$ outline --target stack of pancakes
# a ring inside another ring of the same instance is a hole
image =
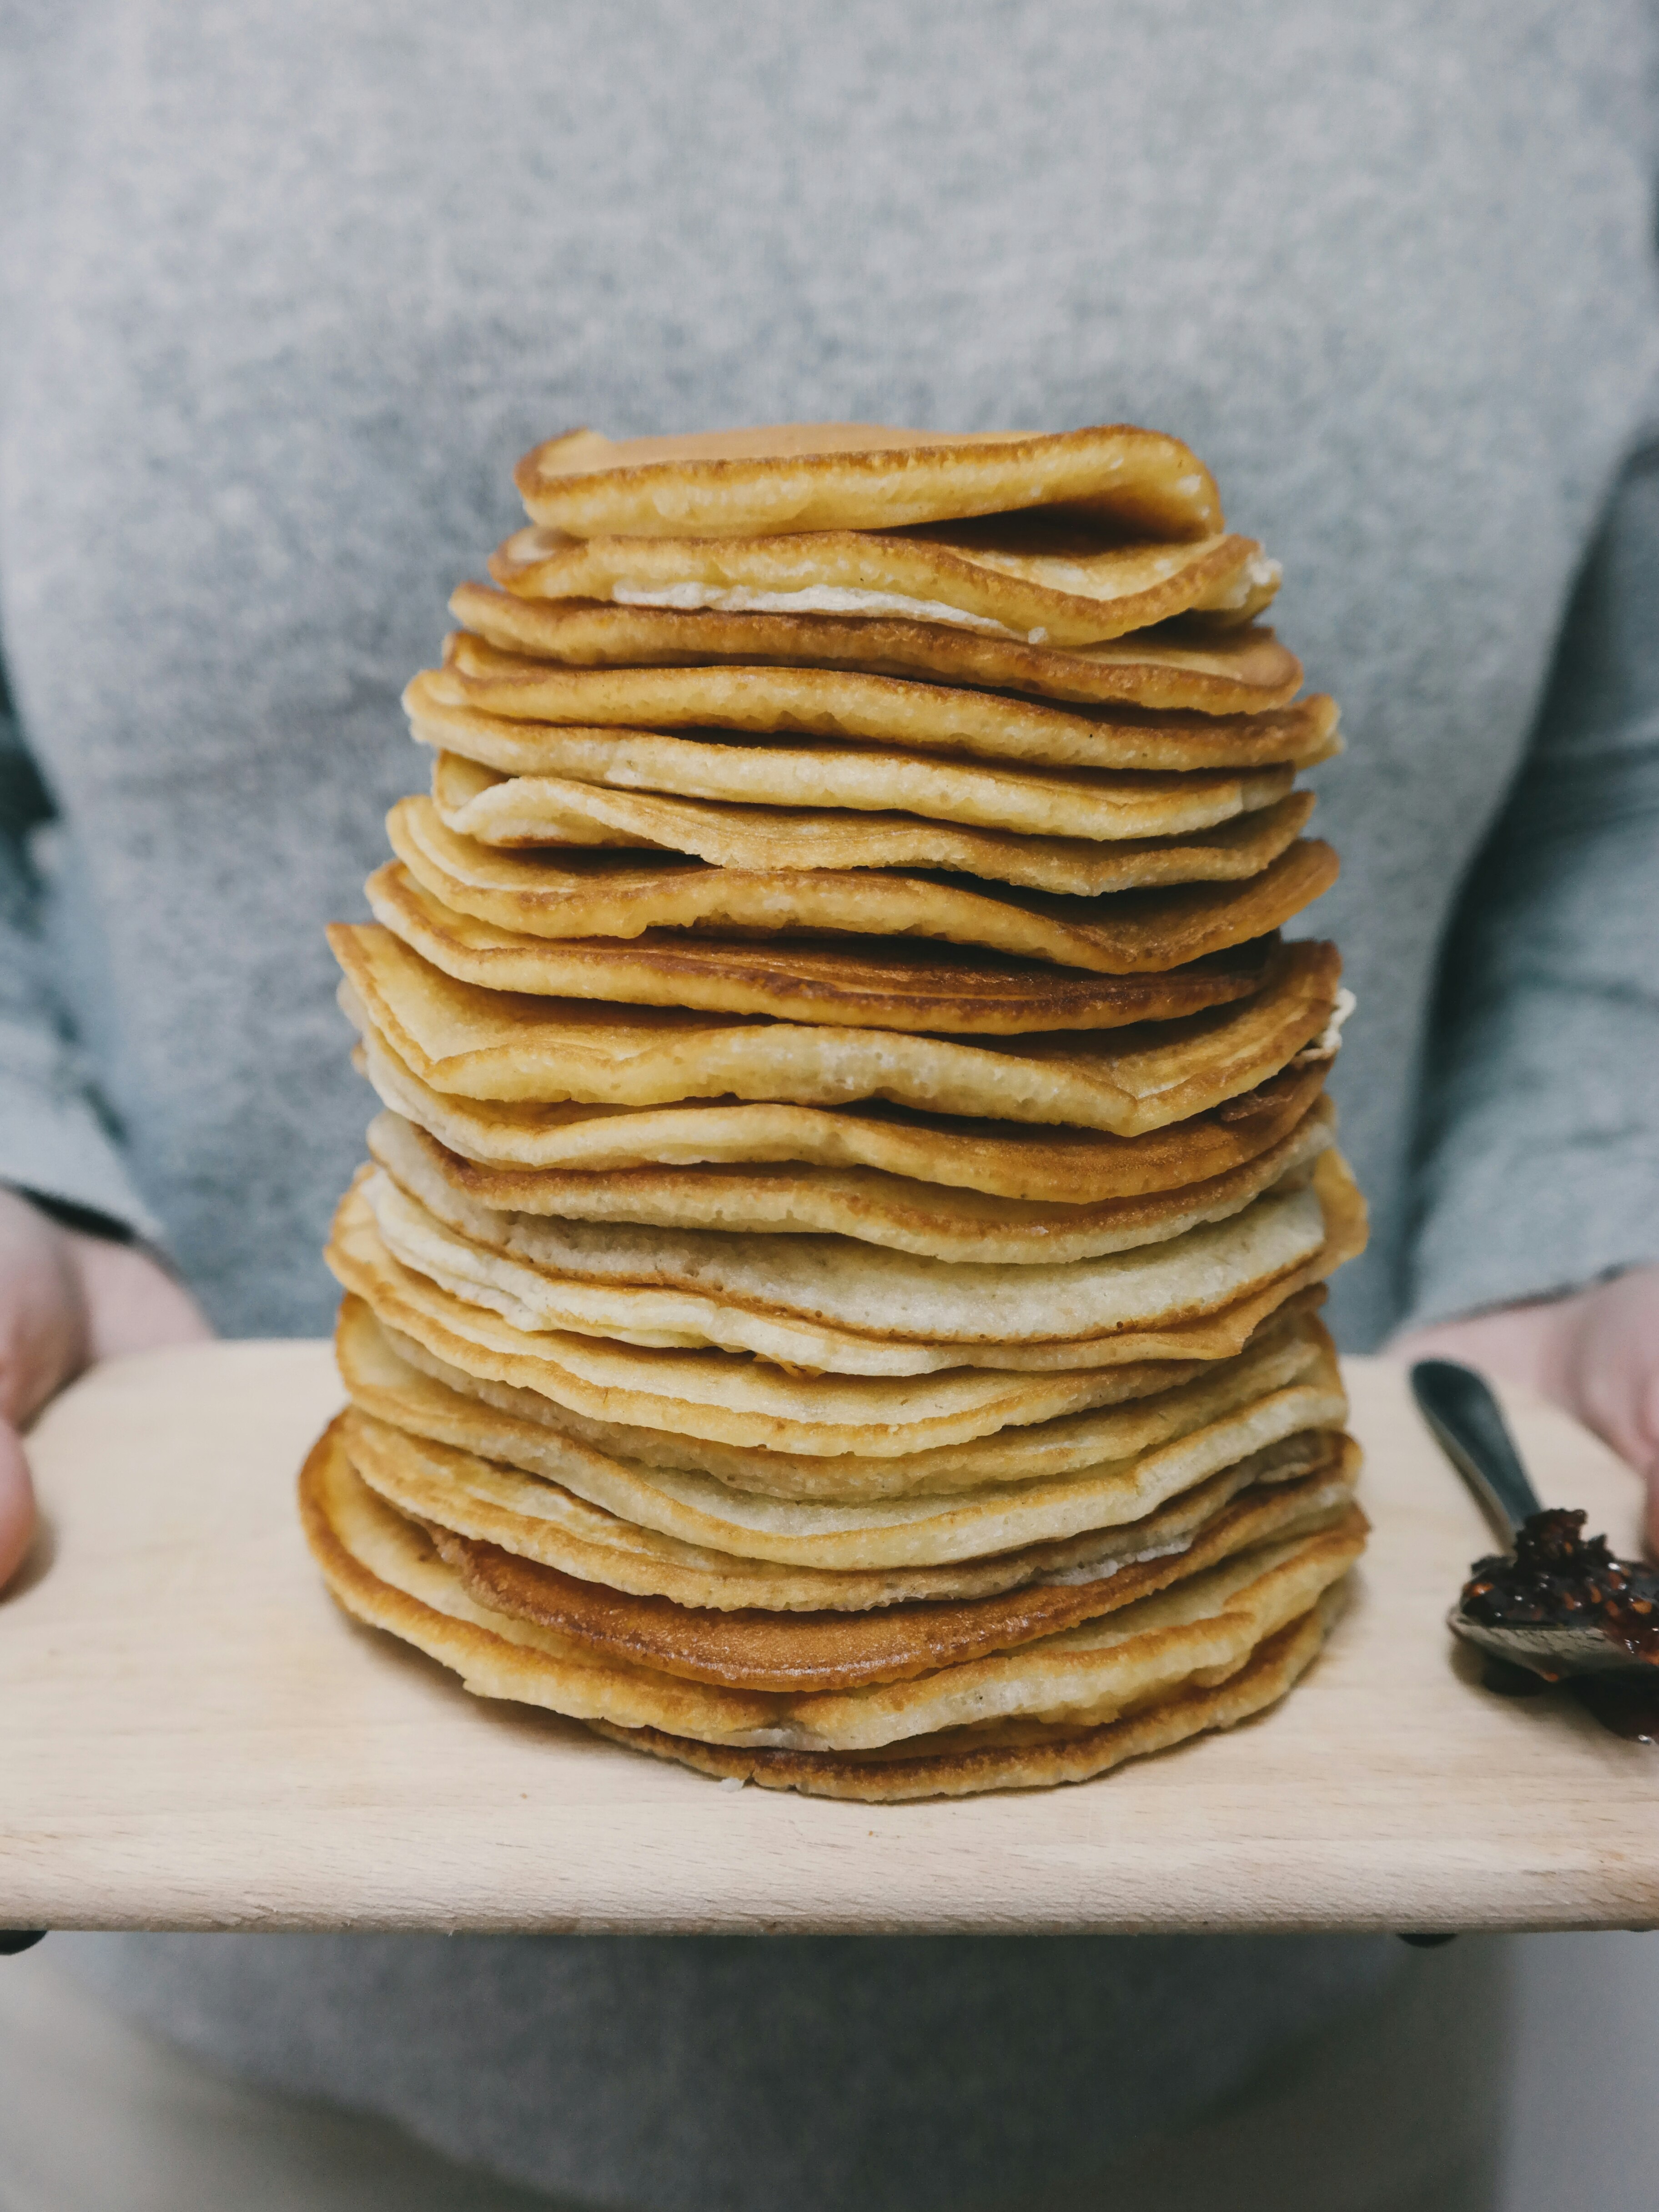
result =
[[[405,696],[433,780],[389,817],[394,858],[368,881],[374,924],[332,932],[362,1068],[384,1103],[328,1255],[344,1290],[338,1352],[351,1403],[307,1462],[301,1494],[312,1546],[340,1603],[454,1668],[477,1693],[528,1701],[714,1775],[854,1798],[889,1799],[1074,1780],[1259,1711],[1315,1656],[1365,1535],[1340,1375],[1317,1311],[1326,1276],[1364,1243],[1364,1216],[1322,1094],[1342,999],[1335,948],[1279,934],[1335,876],[1295,772],[1337,750],[1336,712],[1256,617],[1279,578],[1260,545],[1224,530],[1212,477],[1178,441],[1131,428],[951,440],[854,425],[615,444],[583,432],[538,448],[517,475],[532,520],[452,602],[463,629]]]

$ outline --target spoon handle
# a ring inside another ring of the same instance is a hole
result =
[[[1512,1540],[1523,1520],[1541,1509],[1490,1388],[1480,1374],[1458,1364],[1440,1360],[1417,1362],[1410,1370],[1411,1388],[1422,1416],[1449,1459],[1506,1538]]]

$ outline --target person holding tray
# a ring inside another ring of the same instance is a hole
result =
[[[853,5],[806,21],[765,0],[734,10],[244,7],[231,25],[126,0],[8,12],[0,57],[0,618],[9,685],[0,798],[0,1581],[29,1547],[33,1512],[18,1429],[93,1359],[207,1334],[322,1334],[335,1298],[318,1253],[362,1129],[320,927],[356,902],[408,768],[397,692],[434,643],[449,583],[510,525],[502,461],[584,418],[619,436],[708,422],[848,417],[963,428],[1143,421],[1186,436],[1218,469],[1230,511],[1285,562],[1297,646],[1343,702],[1349,751],[1317,777],[1345,872],[1328,904],[1361,1006],[1332,1083],[1375,1231],[1330,1307],[1342,1342],[1463,1356],[1553,1396],[1659,1482],[1659,1041],[1650,890],[1659,775],[1659,436],[1650,11],[1637,0],[1249,8]],[[1412,1955],[1388,1939],[64,1937],[0,1967],[0,2204],[169,2207],[1190,2205],[1467,2212],[1493,2203],[1503,1989],[1495,1947]]]

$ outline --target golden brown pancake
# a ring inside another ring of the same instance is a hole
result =
[[[775,808],[676,799],[549,778],[506,779],[455,754],[441,754],[434,764],[431,804],[446,830],[491,848],[624,848],[689,854],[724,869],[765,872],[897,868],[939,871],[1060,895],[1082,897],[1197,882],[1240,882],[1258,874],[1282,854],[1304,829],[1314,808],[1313,794],[1303,792],[1211,830],[1176,836],[1103,842],[958,826],[901,814]]]
[[[460,634],[447,640],[443,669],[431,672],[411,703],[434,700],[525,723],[625,726],[634,731],[712,730],[865,742],[908,751],[946,750],[1018,765],[1093,770],[1197,771],[1309,763],[1332,752],[1338,720],[1334,701],[1319,695],[1269,712],[1155,713],[1126,705],[1060,706],[1001,691],[961,688],[840,667],[762,665],[574,667],[497,649],[478,636]]]
[[[763,1692],[842,1689],[903,1680],[1025,1644],[1121,1608],[1257,1545],[1334,1528],[1352,1510],[1352,1482],[1333,1483],[1316,1476],[1250,1492],[1219,1510],[1182,1550],[1129,1562],[1089,1581],[1027,1584],[991,1597],[912,1601],[872,1610],[806,1613],[696,1608],[663,1597],[628,1595],[434,1524],[428,1528],[440,1555],[481,1605],[544,1626],[598,1655],[635,1662],[686,1679]],[[1345,1440],[1333,1438],[1329,1451],[1334,1462]]]
[[[702,936],[741,939],[780,933],[804,938],[887,937],[941,940],[1028,960],[1115,975],[1164,973],[1272,933],[1330,886],[1338,872],[1334,851],[1321,841],[1297,840],[1242,884],[1200,883],[1078,900],[883,870],[726,868],[665,853],[505,851],[449,830],[428,797],[401,799],[386,817],[389,839],[412,879],[434,900],[455,912],[518,935],[557,939],[615,939],[634,943],[659,933],[696,929]]]
[[[301,1473],[301,1501],[307,1535],[336,1599],[362,1620],[388,1628],[462,1672],[466,1686],[626,1726],[653,1726],[749,1747],[867,1751],[994,1719],[1100,1725],[1200,1680],[1224,1679],[1340,1579],[1364,1545],[1364,1518],[1237,1555],[1120,1611],[1014,1650],[944,1668],[921,1678],[842,1691],[774,1693],[711,1686],[588,1651],[556,1632],[477,1604],[418,1528],[392,1511],[354,1473],[336,1427],[325,1434]]]
[[[524,599],[480,583],[466,583],[451,595],[450,611],[466,631],[501,652],[580,667],[793,666],[811,670],[845,668],[876,675],[976,686],[1083,703],[1231,716],[1283,707],[1293,699],[1303,681],[1302,665],[1268,629],[1254,626],[1215,634],[1175,626],[1071,651],[991,635],[946,623],[803,614],[729,613]]]
[[[1008,1789],[1048,1788],[1094,1779],[1134,1759],[1166,1752],[1200,1734],[1226,1730],[1261,1713],[1282,1699],[1312,1664],[1343,1608],[1345,1584],[1338,1582],[1306,1613],[1260,1644],[1244,1666],[1214,1687],[1191,1686],[1116,1722],[1090,1727],[1007,1723],[961,1729],[896,1751],[854,1756],[740,1747],[699,1741],[653,1728],[629,1728],[597,1716],[585,1723],[592,1732],[632,1749],[678,1763],[712,1778],[860,1802],[900,1802]]]
[[[375,871],[364,888],[373,914],[420,956],[455,979],[497,993],[738,1015],[764,1014],[785,1022],[968,1036],[1012,1036],[1169,1020],[1254,994],[1266,983],[1278,941],[1266,935],[1201,956],[1165,972],[1102,974],[938,945],[918,945],[883,938],[860,950],[810,938],[717,938],[683,929],[645,931],[639,937],[550,939],[479,919],[446,903],[398,860]],[[1307,840],[1242,896],[1259,890],[1257,914],[1291,901],[1299,907],[1332,875],[1324,845]],[[821,889],[823,878],[795,879]]]
[[[714,802],[902,813],[925,819],[1076,842],[1194,834],[1282,800],[1289,793],[1295,768],[1328,757],[1340,746],[1332,702],[1318,697],[1239,724],[1204,723],[1202,733],[1236,727],[1266,757],[1257,764],[1185,767],[1058,767],[994,760],[951,750],[902,750],[855,734],[841,740],[742,729],[665,732],[512,718],[465,704],[465,682],[447,668],[418,674],[403,695],[414,736],[436,750],[514,778],[548,779]],[[1145,751],[1149,725],[1144,721],[1122,728],[1125,750]],[[969,699],[973,717],[982,720],[982,702]],[[1094,744],[1101,732],[1093,725],[1085,733]],[[994,713],[1018,702],[994,702]]]
[[[831,531],[737,538],[576,538],[535,526],[515,533],[489,560],[490,574],[501,587],[522,598],[665,606],[686,611],[829,613],[946,621],[1062,647],[1087,646],[1181,616],[1228,628],[1253,619],[1275,596],[1280,572],[1254,540],[1222,532],[1187,543],[1110,544],[1081,526],[1063,526],[1041,511],[899,532]]]
[[[374,1029],[419,1079],[454,1096],[514,1102],[577,1099],[587,1106],[641,1107],[726,1097],[803,1104],[836,1104],[877,1097],[926,1112],[1073,1125],[1133,1137],[1209,1110],[1267,1080],[1319,1038],[1332,1017],[1339,969],[1334,947],[1313,943],[1279,947],[1269,958],[1262,988],[1243,1003],[1181,1022],[1158,1022],[1103,1038],[1048,1037],[1003,1045],[826,1026],[761,1024],[659,1008],[613,1008],[485,989],[446,975],[383,928],[336,924],[328,934],[354,994],[347,1011]]]
[[[428,1404],[419,1389],[365,1382],[349,1326],[342,1330],[354,1402],[348,1426],[354,1463],[368,1485],[407,1516],[553,1567],[585,1582],[704,1610],[784,1613],[863,1612],[903,1603],[976,1599],[1042,1583],[1097,1580],[1132,1564],[1177,1555],[1237,1497],[1318,1483],[1351,1488],[1355,1462],[1331,1428],[1297,1431],[1190,1481],[1155,1457],[1123,1463],[1116,1504],[1133,1511],[1137,1487],[1151,1501],[1136,1519],[1103,1520],[1078,1534],[999,1553],[928,1564],[908,1561],[835,1570],[729,1553],[640,1525],[592,1501],[585,1490],[625,1497],[630,1487],[628,1464],[588,1459],[575,1487],[481,1454],[477,1445],[497,1432],[487,1424],[467,1425],[465,1401]],[[568,1467],[574,1445],[538,1435],[523,1446],[543,1462]],[[675,1504],[657,1494],[645,1504],[672,1518]],[[461,1441],[445,1441],[428,1431],[445,1425]],[[1187,1461],[1214,1466],[1200,1449]]]
[[[964,1215],[956,1193],[986,1193],[993,1203],[980,1218],[989,1237],[1016,1218],[1001,1208],[1017,1206],[1022,1224],[1084,1227],[1092,1209],[1206,1183],[1247,1166],[1310,1113],[1324,1079],[1325,1062],[1296,1063],[1242,1097],[1165,1130],[1126,1139],[1094,1131],[1039,1131],[915,1115],[896,1108],[832,1112],[789,1106],[690,1107],[634,1113],[468,1101],[432,1088],[399,1060],[355,1000],[362,1035],[353,1059],[386,1105],[424,1129],[453,1154],[488,1170],[549,1178],[541,1188],[568,1192],[574,1218],[598,1218],[600,1190],[649,1206],[703,1206],[713,1214],[740,1201],[781,1210],[793,1204],[803,1164],[817,1188],[852,1209],[878,1208],[897,1242],[910,1232],[953,1237]]]
[[[1090,1258],[1157,1241],[1237,1212],[1294,1169],[1302,1168],[1334,1139],[1334,1111],[1322,1099],[1275,1145],[1219,1176],[1170,1190],[1084,1205],[1046,1205],[998,1199],[865,1170],[773,1165],[645,1169],[583,1174],[484,1165],[455,1152],[413,1120],[392,1112],[379,1115],[368,1133],[370,1153],[418,1195],[425,1176],[435,1177],[463,1200],[495,1210],[590,1223],[625,1223],[665,1229],[842,1236],[935,1260],[984,1264],[1028,1264]]]
[[[415,1160],[419,1194],[377,1168],[359,1186],[388,1249],[406,1266],[532,1334],[568,1331],[627,1345],[719,1347],[827,1374],[922,1375],[958,1365],[1047,1370],[1098,1365],[1121,1335],[1170,1328],[1222,1311],[1306,1265],[1324,1243],[1327,1219],[1316,1181],[1325,1170],[1333,1197],[1347,1173],[1338,1155],[1328,1152],[1313,1170],[1291,1176],[1232,1215],[1155,1243],[1066,1264],[984,1265],[925,1258],[845,1237],[626,1227],[494,1212],[463,1198]]]
[[[1093,1366],[1023,1371],[963,1365],[922,1375],[799,1374],[769,1360],[735,1358],[722,1351],[640,1346],[566,1330],[531,1333],[399,1261],[386,1248],[361,1190],[349,1192],[337,1212],[325,1259],[343,1288],[362,1298],[386,1326],[482,1382],[517,1385],[588,1419],[808,1456],[895,1456],[988,1436],[1004,1427],[1035,1423],[1121,1401],[1126,1391],[1115,1371],[1158,1362],[1230,1359],[1297,1292],[1325,1278],[1364,1247],[1364,1207],[1344,1171],[1334,1168],[1322,1188],[1327,1240],[1304,1265],[1212,1314],[1184,1322],[1124,1332],[1098,1340]],[[1129,1387],[1145,1387],[1139,1371]]]
[[[587,428],[569,431],[536,447],[520,463],[514,478],[532,520],[580,537],[773,534],[830,529],[887,529],[1024,509],[1053,509],[1096,529],[1176,541],[1200,538],[1223,527],[1218,496],[1208,471],[1180,440],[1130,425],[1112,425],[1062,433],[934,433],[866,424],[814,422],[613,441]]]

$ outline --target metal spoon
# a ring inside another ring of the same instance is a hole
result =
[[[1419,1409],[1443,1449],[1486,1510],[1509,1549],[1525,1519],[1542,1510],[1489,1387],[1477,1372],[1455,1363],[1428,1359],[1413,1365],[1409,1380]],[[1495,1626],[1471,1620],[1459,1605],[1448,1617],[1453,1632],[1500,1660],[1552,1677],[1632,1670],[1632,1656],[1595,1626]]]

